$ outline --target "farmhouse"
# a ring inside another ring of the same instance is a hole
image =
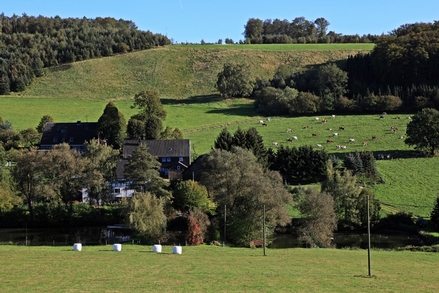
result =
[[[122,157],[119,164],[125,164],[136,148],[141,144],[145,144],[152,155],[158,158],[159,162],[161,163],[160,174],[161,177],[170,179],[181,178],[184,170],[186,170],[191,163],[191,149],[190,140],[186,139],[180,140],[126,140],[123,145],[122,152]]]
[[[42,136],[40,143],[40,150],[51,150],[55,144],[68,143],[72,149],[74,149],[80,152],[86,152],[85,144],[86,141],[90,141],[93,139],[99,139],[98,128],[98,122],[84,122],[78,121],[75,123],[46,123]]]

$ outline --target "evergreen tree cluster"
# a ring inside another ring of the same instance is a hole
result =
[[[326,166],[329,156],[325,150],[315,150],[312,146],[288,147],[281,146],[278,148],[277,152],[270,156],[270,162],[271,164],[270,169],[277,171],[282,175],[285,183],[293,185],[315,183],[320,182],[325,178]]]
[[[382,177],[376,168],[376,161],[372,151],[357,151],[353,153],[346,154],[344,160],[344,166],[347,170],[351,170],[353,175],[357,176],[361,180],[365,180],[371,183],[382,183],[383,179]]]
[[[43,75],[43,68],[57,65],[133,51],[149,49],[156,46],[166,45],[172,43],[166,36],[148,31],[140,31],[133,22],[121,19],[117,20],[111,17],[91,19],[85,18],[74,18],[46,17],[40,16],[36,17],[25,15],[8,17],[1,13],[0,21],[0,94],[8,94],[12,91],[17,92],[22,91],[31,83],[34,78]]]

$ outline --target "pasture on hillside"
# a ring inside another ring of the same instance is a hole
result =
[[[235,45],[228,46],[214,45],[174,45],[109,57],[71,63],[45,69],[42,77],[36,79],[24,92],[12,93],[11,96],[17,97],[92,100],[124,100],[132,98],[135,94],[143,90],[157,90],[163,98],[181,99],[213,95],[218,93],[214,87],[218,74],[226,62],[248,63],[254,78],[261,78],[268,79],[272,77],[280,65],[288,65],[298,71],[303,70],[311,65],[329,62],[342,62],[352,55],[362,52],[368,52],[373,48],[374,44],[329,44],[299,45]]]
[[[5,292],[195,292],[396,292],[437,292],[439,288],[437,273],[438,253],[403,251],[372,250],[371,255],[371,271],[372,277],[368,277],[367,250],[319,249],[267,249],[267,255],[263,256],[263,249],[221,247],[208,245],[182,247],[182,255],[172,254],[172,246],[163,246],[162,253],[153,253],[150,246],[123,244],[121,252],[113,252],[111,246],[83,246],[82,252],[74,251],[71,246],[18,246],[0,245],[1,273],[0,291]]]
[[[434,204],[434,200],[439,193],[439,181],[435,172],[438,158],[412,158],[414,149],[407,146],[401,136],[405,136],[406,125],[409,121],[409,114],[387,114],[383,120],[379,115],[349,115],[332,118],[328,115],[319,116],[319,122],[314,119],[318,116],[286,117],[271,117],[269,123],[265,117],[258,116],[252,105],[252,100],[241,99],[229,100],[195,98],[182,100],[166,99],[161,100],[168,114],[165,126],[177,127],[183,132],[184,138],[190,139],[194,158],[202,154],[209,152],[221,130],[226,127],[232,135],[239,127],[246,130],[254,126],[262,136],[267,147],[276,148],[272,142],[287,146],[313,145],[316,149],[318,143],[329,153],[343,157],[345,153],[364,150],[373,151],[375,155],[382,154],[390,154],[393,160],[377,160],[377,169],[384,177],[387,183],[376,185],[371,187],[379,200],[383,202],[382,206],[384,214],[404,211],[428,218]],[[56,122],[87,121],[97,121],[105,107],[107,101],[83,100],[19,98],[8,97],[0,99],[0,109],[6,109],[10,116],[0,115],[6,120],[10,121],[15,129],[23,129],[37,126],[42,116],[47,114],[52,115]],[[114,102],[127,119],[137,111],[130,108],[132,101],[122,100]],[[336,149],[336,145],[346,145],[346,150]],[[258,122],[262,119],[267,121],[267,126],[263,126]],[[391,126],[397,126],[398,130],[395,134],[391,130]],[[297,136],[297,141],[286,141],[293,136]],[[32,112],[23,111],[22,108],[32,108]],[[353,143],[348,142],[350,138],[356,139]],[[369,142],[367,146],[362,146],[365,141]],[[322,119],[327,119],[327,123],[322,123]],[[316,137],[312,136],[313,132],[319,135]],[[341,125],[346,130],[339,130]],[[375,141],[372,136],[378,136]],[[334,133],[340,134],[335,138]],[[326,142],[333,139],[333,143]],[[287,133],[289,127],[291,132]]]

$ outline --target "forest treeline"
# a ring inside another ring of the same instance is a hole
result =
[[[313,21],[308,20],[303,17],[297,17],[290,22],[287,18],[283,20],[277,19],[272,20],[270,19],[263,20],[256,18],[251,18],[246,22],[244,33],[246,43],[257,44],[287,44],[324,43],[374,43],[379,36],[370,34],[361,36],[357,35],[344,35],[331,31],[327,34],[327,30],[330,24],[325,18],[321,17]]]
[[[140,31],[133,22],[122,19],[118,20],[109,17],[92,19],[86,18],[74,18],[46,17],[40,16],[36,17],[27,15],[7,17],[2,13],[0,17],[0,94],[7,94],[12,91],[17,92],[22,91],[31,83],[34,78],[43,75],[42,68],[78,61],[107,56],[115,54],[147,49],[157,46],[166,45],[172,43],[166,36],[148,31]]]
[[[307,114],[322,112],[353,113],[370,113],[386,111],[402,111],[411,112],[426,108],[434,108],[439,109],[439,69],[439,22],[430,23],[419,23],[403,25],[389,34],[376,39],[376,45],[370,53],[360,53],[354,56],[350,56],[345,62],[340,62],[315,65],[304,71],[297,71],[293,64],[285,64],[279,67],[272,79],[268,80],[259,79],[251,82],[254,86],[251,96],[255,99],[255,105],[259,112],[265,115]],[[251,80],[251,76],[247,79],[240,79],[247,81]]]

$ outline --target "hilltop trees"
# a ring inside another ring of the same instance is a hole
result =
[[[435,109],[425,108],[413,116],[411,121],[408,123],[406,132],[407,136],[405,142],[407,144],[410,146],[415,146],[415,149],[423,151],[428,151],[430,155],[434,155],[436,150],[439,148],[439,111]]]

